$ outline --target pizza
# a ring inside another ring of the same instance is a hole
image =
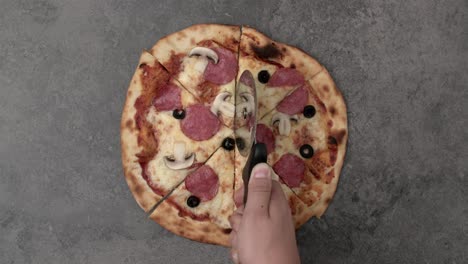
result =
[[[199,24],[161,38],[149,51],[143,51],[129,87],[121,121],[121,140],[123,168],[127,183],[137,203],[155,221],[175,234],[197,241],[228,246],[230,229],[228,218],[236,209],[234,194],[243,184],[241,175],[245,160],[236,149],[233,128],[234,110],[234,91],[243,71],[248,69],[254,76],[258,104],[256,140],[267,145],[268,162],[281,186],[291,208],[291,214],[297,229],[313,216],[319,217],[325,212],[335,192],[344,159],[348,134],[345,102],[328,71],[316,60],[297,48],[274,41],[252,27],[210,24]]]

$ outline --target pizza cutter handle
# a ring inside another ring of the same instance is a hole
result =
[[[257,143],[253,144],[252,149],[249,156],[244,168],[242,176],[244,184],[244,205],[245,205],[247,201],[248,191],[248,185],[251,174],[252,171],[255,166],[256,165],[260,163],[266,163],[267,161],[267,149],[265,144],[263,143]]]

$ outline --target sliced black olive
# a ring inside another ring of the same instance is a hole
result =
[[[225,149],[230,151],[234,149],[235,145],[235,140],[232,138],[228,137],[224,139],[222,143],[222,147]]]
[[[308,105],[304,107],[303,113],[304,117],[308,118],[312,118],[315,115],[316,111],[315,107],[311,105]]]
[[[185,118],[185,110],[181,109],[175,109],[173,112],[173,117],[176,119],[181,119]]]
[[[192,208],[197,207],[200,203],[200,199],[198,197],[194,196],[190,196],[187,200],[187,205]]]
[[[309,144],[305,144],[300,147],[300,153],[302,157],[306,158],[310,158],[314,155],[314,151],[312,147],[313,146],[307,145]]]
[[[270,75],[268,71],[267,70],[263,70],[258,73],[258,78],[259,82],[264,83],[264,84],[268,82],[270,78]]]

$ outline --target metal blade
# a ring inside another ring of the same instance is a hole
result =
[[[236,146],[240,154],[245,157],[249,156],[252,146],[255,142],[257,104],[255,84],[254,78],[250,71],[245,70],[240,77],[235,90],[235,106],[234,129],[236,140]]]

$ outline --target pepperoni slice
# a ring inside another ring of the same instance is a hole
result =
[[[218,191],[219,183],[219,179],[216,173],[209,165],[204,165],[186,177],[185,181],[185,185],[188,191],[189,191],[195,196],[199,198],[202,202],[211,200],[215,197]]]
[[[267,126],[263,124],[258,124],[256,130],[256,141],[260,143],[264,143],[265,144],[267,149],[267,153],[269,154],[274,151],[275,147],[275,137],[271,129]]]
[[[156,96],[153,101],[153,104],[158,111],[165,111],[172,110],[180,108],[182,109],[180,88],[173,84],[170,83],[166,85],[157,90]]]
[[[214,48],[213,50],[217,53],[218,57],[218,63],[214,64],[210,59],[204,73],[205,79],[213,83],[220,85],[228,83],[234,79],[237,75],[238,67],[237,60],[235,54],[229,50],[222,48]]]
[[[270,87],[289,86],[300,85],[304,84],[305,81],[303,76],[295,69],[289,68],[280,68],[271,76],[267,85]]]
[[[306,85],[304,85],[294,91],[283,99],[279,104],[276,109],[280,112],[291,115],[301,113],[308,102],[308,92],[305,86]]]
[[[186,114],[185,118],[181,122],[181,129],[184,134],[188,137],[194,140],[201,141],[206,140],[210,138],[216,134],[220,128],[220,122],[217,116],[212,113],[209,108],[201,104],[196,104],[186,108]]]
[[[287,154],[284,155],[274,164],[273,169],[278,175],[288,186],[293,188],[295,187],[299,187],[301,182],[304,180],[305,167],[304,163],[302,159],[293,154]]]

